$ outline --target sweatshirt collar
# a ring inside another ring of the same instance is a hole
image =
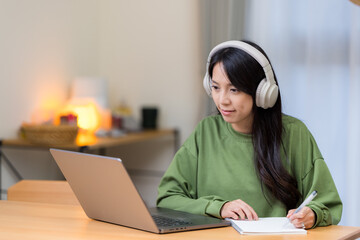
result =
[[[237,141],[248,142],[252,142],[252,134],[246,134],[235,131],[231,125],[231,124],[223,120],[227,128],[228,132],[231,137],[236,138]]]

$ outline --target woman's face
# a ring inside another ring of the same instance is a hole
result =
[[[236,131],[249,134],[252,130],[253,116],[252,107],[253,109],[253,101],[252,96],[236,89],[230,82],[224,69],[222,63],[217,63],[214,67],[213,71],[212,80],[212,92],[211,92],[213,100],[222,115],[224,120],[232,125],[233,129]]]

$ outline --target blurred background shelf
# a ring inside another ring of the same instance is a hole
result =
[[[0,188],[4,199],[7,192],[5,185],[10,186],[19,181],[25,179],[48,180],[63,180],[64,178],[49,153],[48,149],[53,148],[83,152],[118,157],[122,159],[129,172],[143,197],[150,205],[154,205],[157,192],[157,186],[163,174],[167,168],[179,146],[179,134],[177,129],[161,129],[157,130],[147,130],[138,132],[134,132],[118,137],[90,137],[78,136],[77,140],[73,143],[61,144],[35,144],[21,138],[13,139],[2,139],[0,142],[0,174],[4,172],[2,168],[7,168],[15,178],[15,182],[5,184],[0,180]],[[0,179],[3,179],[1,175]]]

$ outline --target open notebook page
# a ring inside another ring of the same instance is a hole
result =
[[[244,220],[240,220],[226,219],[231,222],[232,226],[239,232],[242,234],[280,234],[306,234],[307,232],[305,229],[297,228],[292,224],[288,223],[288,219],[285,217],[271,217],[267,218],[259,218],[259,220],[255,221]]]

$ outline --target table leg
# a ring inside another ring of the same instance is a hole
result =
[[[2,178],[1,180],[2,174],[2,153],[1,149],[2,145],[2,140],[0,140],[0,199],[1,201],[2,189]]]
[[[23,177],[21,175],[10,161],[4,153],[2,147],[2,140],[0,140],[0,199],[1,201],[2,187],[2,178],[1,180],[2,174],[2,160],[4,160],[4,164],[5,163],[9,166],[10,170],[14,173],[19,180],[23,180]]]
[[[175,150],[174,148],[175,154],[176,154],[180,147],[180,133],[178,129],[175,129],[174,132],[174,144]]]

